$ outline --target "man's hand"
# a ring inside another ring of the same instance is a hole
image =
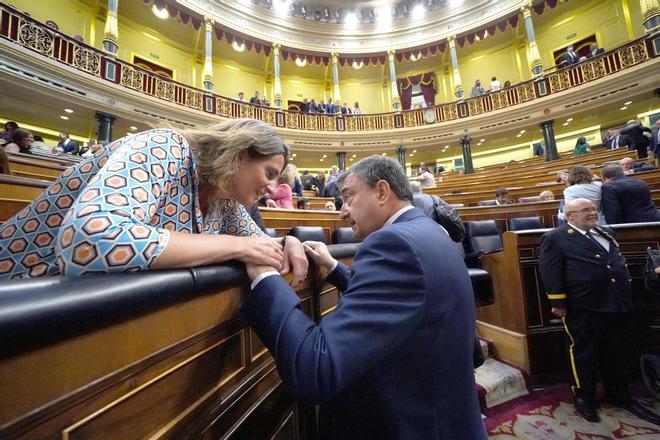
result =
[[[291,236],[287,236],[285,241],[284,252],[284,260],[282,270],[279,274],[284,275],[293,270],[293,277],[291,285],[294,289],[307,277],[309,263],[307,259],[303,245],[296,237]]]
[[[248,275],[251,281],[253,281],[261,274],[265,272],[272,271],[277,271],[273,267],[269,266],[265,266],[246,263],[245,267]]]
[[[567,314],[567,312],[565,308],[552,308],[551,311],[552,314],[560,318],[564,318]]]
[[[324,243],[320,242],[312,241],[306,241],[303,245],[305,251],[313,260],[317,265],[331,269],[336,261],[330,254],[327,247]]]

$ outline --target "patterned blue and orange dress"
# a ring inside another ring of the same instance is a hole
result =
[[[168,243],[169,231],[244,236],[266,236],[240,204],[227,200],[219,201],[203,219],[198,200],[198,178],[192,150],[185,138],[173,130],[156,129],[124,137],[107,146],[93,156],[66,170],[39,197],[0,227],[0,279],[36,277],[47,275],[75,276],[92,273],[147,270]]]

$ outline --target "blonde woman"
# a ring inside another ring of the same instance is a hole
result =
[[[35,200],[0,228],[0,278],[58,275],[77,276],[92,272],[111,272],[190,267],[236,259],[246,263],[272,265],[283,272],[293,269],[295,285],[306,275],[307,262],[299,240],[287,239],[283,250],[280,240],[271,239],[254,223],[243,207],[252,205],[258,198],[270,191],[288,159],[288,147],[272,127],[255,120],[235,119],[198,130],[155,129],[127,136],[108,145],[93,156],[68,169]]]
[[[287,172],[294,177],[294,183],[292,187],[292,191],[294,196],[302,197],[302,193],[303,189],[302,184],[301,177],[296,165],[290,163],[287,166]]]

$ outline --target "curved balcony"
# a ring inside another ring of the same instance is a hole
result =
[[[539,78],[517,84],[505,89],[478,97],[443,104],[423,109],[386,113],[343,116],[308,114],[267,107],[254,106],[177,82],[116,58],[52,29],[0,2],[1,13],[0,34],[3,54],[12,54],[17,58],[33,58],[33,66],[48,70],[53,77],[63,64],[87,88],[102,88],[103,93],[120,96],[129,96],[136,102],[155,104],[153,111],[135,110],[142,117],[152,117],[189,125],[211,120],[217,117],[230,118],[244,117],[258,119],[279,128],[291,138],[300,140],[321,139],[332,142],[339,141],[399,139],[415,134],[417,140],[441,130],[455,130],[444,135],[457,135],[461,128],[486,129],[525,119],[531,114],[550,119],[553,111],[558,109],[556,97],[563,96],[561,109],[580,104],[587,104],[597,98],[608,100],[602,88],[586,89],[590,85],[610,83],[598,80],[619,78],[619,85],[634,80],[636,84],[647,91],[653,89],[653,75],[657,72],[658,38],[656,34],[645,36],[578,64],[548,73]],[[108,111],[121,111],[121,109],[99,108]],[[323,136],[314,138],[311,131]],[[162,113],[177,117],[161,117]],[[625,71],[636,72],[634,76]]]

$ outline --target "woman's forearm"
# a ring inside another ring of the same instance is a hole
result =
[[[223,262],[238,258],[242,255],[246,238],[226,235],[192,234],[182,232],[170,231],[168,243],[150,266],[154,269],[192,267]]]

